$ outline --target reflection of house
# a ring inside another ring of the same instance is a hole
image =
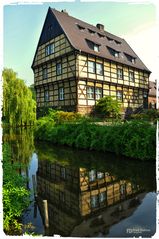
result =
[[[80,229],[84,219],[90,218],[95,219],[97,214],[103,212],[106,217],[108,208],[112,208],[108,212],[113,213],[117,207],[120,211],[124,211],[123,216],[129,215],[132,210],[132,206],[129,211],[128,205],[129,203],[126,204],[123,202],[128,201],[141,191],[141,188],[137,185],[125,180],[118,180],[107,172],[99,172],[94,169],[89,171],[84,168],[73,168],[69,166],[63,166],[58,163],[51,163],[45,160],[39,160],[39,165],[37,175],[37,187],[40,210],[43,218],[44,213],[40,199],[47,199],[48,203],[49,223],[50,223],[49,232],[51,235],[55,234],[59,234],[63,236],[69,236],[77,225]],[[111,220],[109,220],[109,226],[117,221],[113,215]]]
[[[151,82],[153,81],[149,82],[149,90],[148,101],[148,105],[150,109],[156,109],[156,82]],[[158,101],[159,103],[159,100]]]
[[[68,15],[66,11],[60,12],[54,9],[49,8],[36,51],[32,66],[34,73],[34,79],[37,98],[37,110],[45,106],[55,108],[60,108],[69,111],[77,111],[83,113],[89,113],[98,100],[102,97],[110,95],[114,97],[121,102],[124,109],[128,107],[135,109],[141,106],[147,107],[148,93],[148,84],[150,71],[131,48],[125,40],[106,31],[101,23],[94,26]]]

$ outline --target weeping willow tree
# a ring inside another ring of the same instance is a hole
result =
[[[26,86],[23,80],[18,78],[16,73],[11,69],[4,68],[3,73],[3,113],[2,111],[3,117],[3,122],[7,123],[12,126],[16,126],[31,125],[33,124],[36,118],[36,105],[35,100],[32,99],[32,93],[30,89]]]

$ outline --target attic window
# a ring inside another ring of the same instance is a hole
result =
[[[89,33],[92,35],[96,34],[94,33],[96,32],[90,29],[88,29]]]
[[[100,38],[104,38],[106,36],[99,33],[97,33]]]
[[[80,31],[81,29],[81,31],[85,30],[85,27],[82,26],[78,24],[77,25]]]
[[[115,39],[115,42],[117,45],[121,45],[121,42],[116,40]]]
[[[113,42],[114,40],[112,38],[108,37],[107,38],[109,42]]]
[[[107,47],[108,50],[111,55],[117,58],[119,57],[120,52],[113,49],[114,48]]]
[[[97,52],[99,52],[99,47],[100,45],[95,43],[91,41],[86,39],[87,45],[88,43],[89,48]]]
[[[135,64],[135,57],[129,55],[125,53],[125,55],[128,61],[132,63],[133,64]]]

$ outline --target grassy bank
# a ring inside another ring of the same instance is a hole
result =
[[[156,127],[147,122],[143,121],[136,121],[136,120],[128,122],[102,126],[91,123],[84,119],[80,121],[72,123],[67,123],[57,124],[53,118],[45,117],[38,120],[37,125],[35,131],[35,138],[38,140],[51,141],[53,144],[66,145],[78,148],[84,149],[113,152],[117,154],[123,155],[132,158],[143,160],[155,160],[156,148]]]

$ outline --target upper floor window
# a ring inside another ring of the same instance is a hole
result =
[[[120,52],[119,52],[112,48],[108,47],[107,47],[110,54],[113,56],[118,58],[119,56]]]
[[[95,170],[91,170],[89,173],[89,181],[91,182],[96,180],[96,171]]]
[[[45,56],[47,56],[54,53],[55,51],[55,45],[53,43],[48,45],[45,47]]]
[[[49,92],[50,91],[46,90],[44,92],[44,100],[45,102],[49,101]]]
[[[44,81],[45,78],[46,80],[48,76],[48,72],[47,68],[43,68],[42,75]]]
[[[99,63],[96,63],[96,74],[101,75],[103,75],[103,64]]]
[[[129,71],[129,80],[133,82],[134,82],[135,78],[134,76],[134,72],[133,71]]]
[[[125,53],[125,57],[126,55],[127,60],[133,64],[135,64],[135,60],[136,58],[132,56]]]
[[[64,88],[62,87],[60,88],[59,89],[59,100],[64,100]]]
[[[117,68],[117,78],[119,79],[123,79],[123,69],[119,68]]]
[[[95,91],[95,96],[97,100],[101,98],[102,98],[102,88],[96,88]]]
[[[94,99],[94,87],[87,87],[87,99]]]
[[[92,61],[88,61],[88,72],[91,73],[95,73],[95,62]]]
[[[88,43],[89,48],[97,52],[99,52],[99,47],[100,45],[95,43],[91,41],[86,39],[87,45]]]
[[[59,63],[57,63],[56,66],[56,73],[57,75],[61,75],[62,73],[62,66],[61,62]]]
[[[117,96],[116,94],[117,100],[122,101],[123,97],[123,95],[122,91],[117,91]]]
[[[101,63],[96,63],[92,61],[88,61],[88,72],[90,73],[94,73],[95,75],[95,73],[99,75],[103,75],[103,64]]]

